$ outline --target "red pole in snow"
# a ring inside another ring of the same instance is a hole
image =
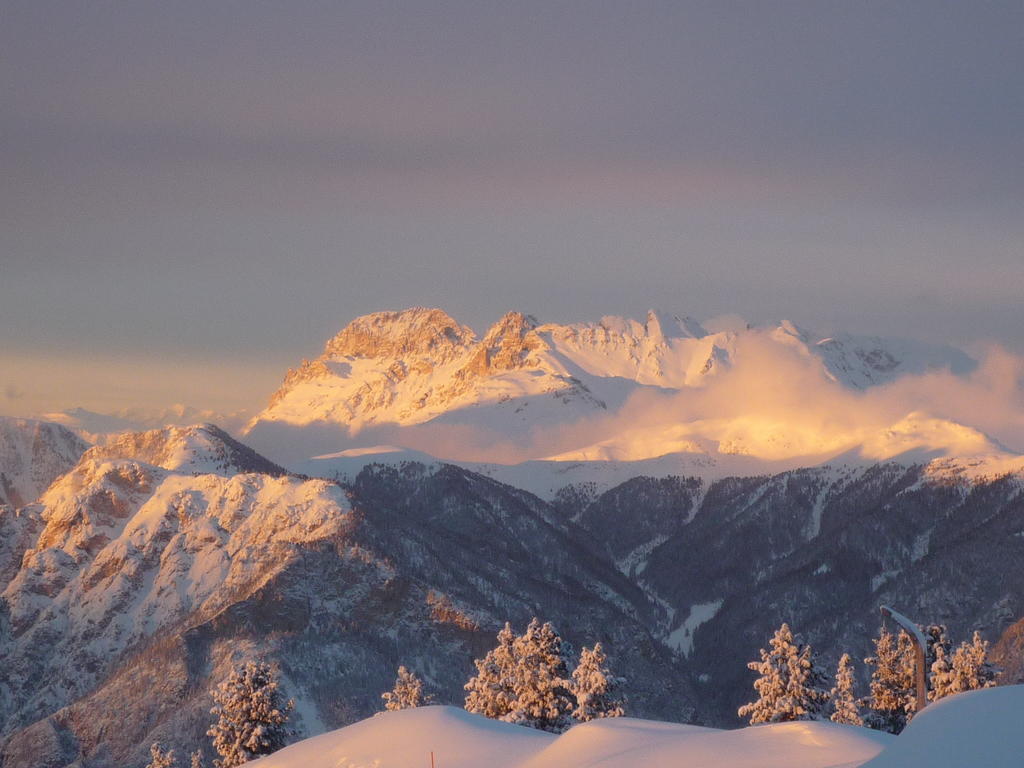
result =
[[[435,768],[434,753],[433,751],[430,752],[431,762],[431,768]]]

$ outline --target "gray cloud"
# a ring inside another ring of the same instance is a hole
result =
[[[1024,282],[1021,160],[1024,156],[1023,7],[1018,3],[863,2],[435,3],[69,3],[41,0],[7,6],[0,30],[0,174],[0,347],[123,352],[166,350],[302,356],[358,313],[417,304],[443,305],[475,326],[486,326],[505,308],[521,308],[554,320],[592,319],[609,312],[637,314],[654,304],[704,317],[733,311],[758,320],[789,316],[809,325],[960,341],[987,336],[1024,349],[1017,287]]]
[[[10,401],[17,400],[24,398],[26,394],[26,392],[13,384],[8,384],[4,386],[3,392],[5,399]]]

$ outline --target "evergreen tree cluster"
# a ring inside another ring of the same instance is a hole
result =
[[[902,629],[895,635],[883,626],[874,642],[876,652],[863,661],[872,668],[869,696],[859,701],[855,694],[855,673],[849,653],[840,658],[833,686],[829,689],[810,646],[802,643],[784,622],[771,639],[769,649],[761,649],[759,661],[749,662],[748,667],[760,675],[753,685],[759,698],[739,708],[738,715],[749,718],[750,724],[823,719],[827,715],[832,722],[869,727],[894,733],[900,733],[917,711],[914,639]],[[935,701],[949,695],[994,685],[997,671],[987,660],[988,645],[976,631],[971,641],[962,643],[950,656],[944,626],[933,625],[921,629],[927,643],[925,650],[929,700]]]
[[[997,669],[987,661],[988,643],[982,639],[979,632],[975,631],[970,642],[964,641],[950,657],[942,646],[938,648],[938,653],[931,667],[931,689],[929,697],[933,701],[958,693],[994,686]]]
[[[607,659],[599,643],[591,649],[584,648],[578,664],[570,675],[567,660],[571,650],[550,624],[534,618],[522,635],[516,636],[508,622],[498,635],[498,645],[483,658],[474,661],[478,673],[466,684],[465,709],[491,718],[557,733],[565,730],[574,723],[605,717],[616,717],[623,715],[623,706],[616,693],[624,681],[612,674],[606,665]]]
[[[855,694],[855,671],[849,654],[842,654],[831,686],[812,650],[784,622],[749,668],[759,674],[753,685],[758,697],[737,711],[752,724],[828,719],[836,723],[870,727],[898,734],[917,711],[914,640],[903,629],[894,635],[883,626],[874,642],[876,652],[863,661],[872,668],[869,695],[859,701]],[[571,649],[553,627],[534,618],[522,635],[516,635],[508,622],[497,635],[498,645],[475,663],[477,673],[466,685],[465,709],[491,718],[558,733],[575,723],[625,714],[619,692],[625,680],[611,674],[601,643],[582,649],[577,665],[569,672]],[[282,748],[291,733],[286,725],[295,702],[286,701],[279,685],[276,668],[266,662],[248,662],[234,670],[212,693],[217,720],[207,732],[219,757],[213,761],[215,768],[233,768]],[[921,628],[927,642],[928,697],[932,702],[953,694],[993,686],[998,670],[987,660],[988,644],[977,631],[951,653],[943,625]],[[401,665],[393,689],[381,695],[386,710],[394,711],[422,706],[431,702],[421,679]],[[151,745],[148,768],[178,768],[174,753],[157,742]],[[190,768],[203,768],[201,752],[191,753]]]

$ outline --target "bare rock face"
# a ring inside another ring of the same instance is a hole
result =
[[[460,325],[441,309],[414,308],[397,312],[380,312],[358,318],[327,343],[324,353],[325,357],[388,358],[424,358],[440,366],[462,355],[476,337],[471,329]]]
[[[469,363],[456,374],[459,378],[482,377],[492,375],[499,372],[517,370],[524,367],[537,367],[541,362],[530,354],[548,348],[534,330],[538,326],[535,319],[518,312],[509,312],[491,328],[481,343],[476,349]]]

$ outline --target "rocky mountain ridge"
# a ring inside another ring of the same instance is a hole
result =
[[[399,663],[413,664],[446,699],[456,699],[472,664],[507,618],[522,623],[535,614],[559,617],[569,638],[578,643],[600,640],[620,648],[636,686],[635,707],[645,711],[676,711],[692,717],[692,697],[671,653],[649,633],[658,609],[618,570],[577,541],[547,505],[531,496],[455,467],[369,468],[347,489],[328,481],[251,471],[255,462],[215,428],[197,427],[126,436],[114,445],[87,451],[72,470],[54,482],[36,503],[20,509],[18,544],[1,550],[0,643],[0,754],[3,767],[48,765],[143,765],[146,745],[158,737],[185,747],[203,743],[209,688],[239,659],[265,655],[281,663],[289,691],[299,702],[299,729],[310,734],[372,713]],[[137,450],[151,461],[125,456]]]
[[[89,445],[72,432],[60,425],[39,420],[0,417],[0,506],[20,507],[33,501],[58,477],[71,469]]]
[[[862,657],[878,624],[877,605],[894,603],[919,620],[946,623],[956,638],[978,627],[993,641],[1024,612],[1024,588],[1014,568],[1024,554],[1024,475],[972,476],[921,465],[829,466],[747,478],[637,477],[601,493],[566,491],[550,502],[465,469],[443,463],[368,465],[347,484],[288,476],[212,427],[142,433],[87,452],[32,505],[0,515],[6,533],[0,555],[0,674],[3,768],[38,766],[142,766],[148,743],[158,737],[186,751],[204,742],[209,688],[240,658],[268,657],[280,664],[304,734],[351,722],[374,711],[398,664],[413,666],[444,701],[458,703],[473,658],[487,650],[505,619],[521,627],[533,614],[552,620],[577,647],[600,639],[629,683],[631,713],[721,725],[731,723],[736,704],[750,695],[746,664],[782,619],[804,634],[831,665],[844,649]]]
[[[658,398],[674,393],[710,393],[733,371],[755,371],[775,361],[807,370],[802,374],[852,393],[891,382],[903,376],[941,370],[965,375],[976,363],[959,350],[905,341],[839,335],[823,339],[786,321],[777,326],[710,332],[694,319],[650,311],[643,322],[608,316],[597,323],[553,324],[516,312],[507,313],[481,337],[439,309],[414,308],[398,312],[381,312],[358,318],[325,344],[323,355],[288,372],[281,387],[244,430],[245,439],[284,463],[383,439],[450,459],[465,460],[474,455],[470,448],[443,448],[459,441],[480,446],[507,444],[510,449],[488,459],[508,462],[553,457],[575,461],[602,458],[637,460],[675,452],[712,454],[762,450],[746,433],[779,426],[754,424],[726,416],[705,396],[706,406],[682,420],[680,435],[626,435],[621,431],[635,421],[627,415],[613,422],[637,397]],[[850,442],[809,439],[791,449],[825,452],[850,448]],[[296,454],[284,457],[282,446],[300,445]],[[598,443],[587,445],[598,434],[606,435]],[[742,436],[730,436],[731,423]]]

